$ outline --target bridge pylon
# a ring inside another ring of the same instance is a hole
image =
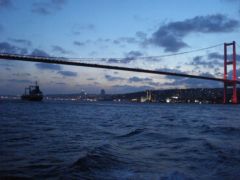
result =
[[[233,104],[237,104],[237,79],[236,62],[236,42],[234,41],[231,43],[224,43],[224,79],[224,93],[223,102],[224,104],[229,103],[229,101],[227,97],[228,87],[232,87],[232,94],[231,103]],[[227,69],[228,65],[232,65],[232,79],[228,79],[228,73]],[[228,55],[228,47],[232,48],[232,54]]]

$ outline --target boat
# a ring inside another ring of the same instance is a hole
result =
[[[21,97],[22,100],[37,101],[41,101],[43,98],[43,94],[40,90],[39,85],[37,83],[37,81],[35,86],[30,86],[26,88],[25,87],[25,92]]]

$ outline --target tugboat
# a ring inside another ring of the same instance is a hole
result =
[[[25,92],[21,97],[22,100],[37,101],[41,101],[43,99],[43,95],[41,91],[40,90],[39,85],[38,87],[37,81],[35,86],[30,86],[27,88],[25,88]]]

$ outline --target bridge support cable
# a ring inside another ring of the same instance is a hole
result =
[[[169,72],[152,70],[144,69],[132,68],[126,67],[114,66],[99,64],[95,64],[78,62],[68,61],[65,59],[50,58],[44,57],[37,57],[18,55],[4,54],[0,54],[0,59],[5,60],[17,61],[34,62],[44,63],[53,64],[65,65],[78,66],[96,68],[106,69],[117,70],[133,72],[136,72],[152,74],[165,75],[171,76],[184,77],[198,79],[209,80],[223,82],[228,81],[228,80],[220,78],[211,77],[194,75],[179,73]],[[239,82],[235,82],[239,84],[240,84],[240,80]]]

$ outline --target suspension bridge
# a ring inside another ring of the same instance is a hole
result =
[[[237,58],[236,53],[236,42],[234,41],[230,43],[224,43],[224,73],[223,78],[219,78],[211,77],[196,75],[180,73],[173,72],[169,72],[144,69],[116,66],[100,64],[96,64],[81,62],[77,62],[67,58],[55,57],[47,57],[27,55],[15,54],[4,53],[0,53],[0,60],[19,61],[33,62],[64,65],[77,66],[95,68],[99,68],[106,69],[126,71],[144,73],[173,76],[190,78],[197,79],[209,80],[221,82],[224,84],[223,102],[224,104],[228,103],[227,96],[227,91],[228,87],[232,87],[232,94],[231,101],[234,105],[238,103],[237,96],[237,84],[240,84],[240,82],[237,78],[237,71],[236,62]],[[209,48],[216,47],[214,46],[206,48],[203,48],[196,50],[185,52],[173,54],[172,55],[178,55],[197,51],[204,50]],[[233,74],[231,79],[228,79],[228,66],[232,64],[232,70]],[[231,59],[229,60],[228,50],[229,48],[233,48],[232,49]],[[171,55],[166,55],[164,56],[157,56],[160,57],[164,57],[169,56]]]

